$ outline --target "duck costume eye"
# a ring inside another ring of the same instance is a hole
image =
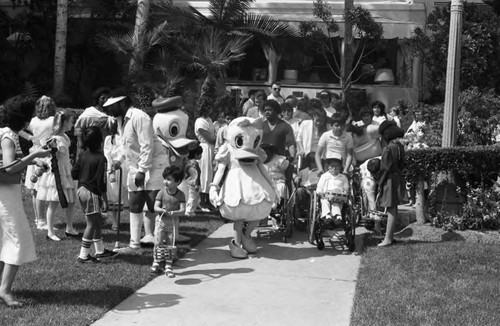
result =
[[[242,148],[244,144],[244,137],[241,135],[237,135],[239,136],[236,136],[235,140],[235,144],[236,148]]]
[[[176,137],[179,133],[180,129],[178,124],[179,123],[175,122],[170,125],[170,127],[169,132],[171,137]]]
[[[260,144],[261,139],[260,135],[258,136],[257,136],[254,142],[253,148],[256,149],[257,149],[257,148]]]

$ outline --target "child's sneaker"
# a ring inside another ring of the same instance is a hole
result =
[[[159,274],[163,271],[162,270],[160,266],[159,263],[154,262],[150,268],[150,272],[154,274]]]
[[[175,276],[175,275],[172,269],[170,268],[172,267],[166,267],[165,270],[165,276],[167,276],[169,278],[174,278]]]
[[[86,258],[82,258],[78,257],[77,260],[78,262],[83,264],[84,263],[100,263],[100,261],[94,257],[90,255],[89,254]]]
[[[95,254],[95,258],[99,260],[107,258],[111,258],[116,256],[119,255],[119,252],[115,252],[107,249],[105,249],[103,253],[97,253]]]

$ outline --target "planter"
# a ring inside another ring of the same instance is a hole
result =
[[[298,70],[287,69],[285,70],[284,71],[284,81],[295,82],[297,81],[298,77]]]

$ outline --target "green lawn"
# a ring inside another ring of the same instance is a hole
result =
[[[390,325],[448,325],[452,326],[463,325],[500,325],[500,247],[493,245],[461,242],[419,243],[403,243],[387,248],[370,247],[363,256],[359,272],[352,315],[351,325],[385,326]]]
[[[24,206],[33,229],[38,257],[38,261],[21,266],[14,287],[14,291],[18,298],[27,304],[25,308],[14,310],[0,303],[0,325],[87,325],[98,319],[106,312],[122,301],[153,278],[149,271],[152,260],[152,248],[145,248],[140,256],[123,256],[98,264],[79,264],[76,260],[82,242],[64,237],[64,224],[55,223],[59,230],[57,234],[64,239],[58,243],[46,240],[46,232],[34,229],[32,205],[30,201],[25,201]],[[181,217],[180,232],[192,238],[189,244],[179,246],[179,256],[183,255],[193,246],[197,244],[224,223],[221,218],[205,215],[191,217]],[[112,249],[116,240],[116,231],[111,231],[108,223],[103,231],[106,248]],[[128,221],[128,211],[121,214],[124,220],[121,226],[120,239],[122,244],[127,243],[129,238]],[[82,212],[78,208],[76,213],[77,229],[83,231],[85,226]],[[62,211],[58,210],[58,221],[65,221],[61,216]]]

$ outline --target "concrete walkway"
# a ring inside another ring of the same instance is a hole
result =
[[[164,325],[187,326],[212,325],[216,326],[259,325],[340,325],[349,325],[358,269],[361,256],[339,249],[333,249],[327,241],[323,252],[307,242],[305,232],[296,231],[289,243],[282,243],[279,237],[263,237],[256,239],[260,250],[248,259],[242,260],[233,259],[229,253],[228,244],[232,236],[232,224],[225,224],[175,264],[176,278],[170,279],[162,275],[153,280],[106,314],[92,325],[98,326],[129,325]],[[356,240],[359,247],[362,248],[363,233]]]

